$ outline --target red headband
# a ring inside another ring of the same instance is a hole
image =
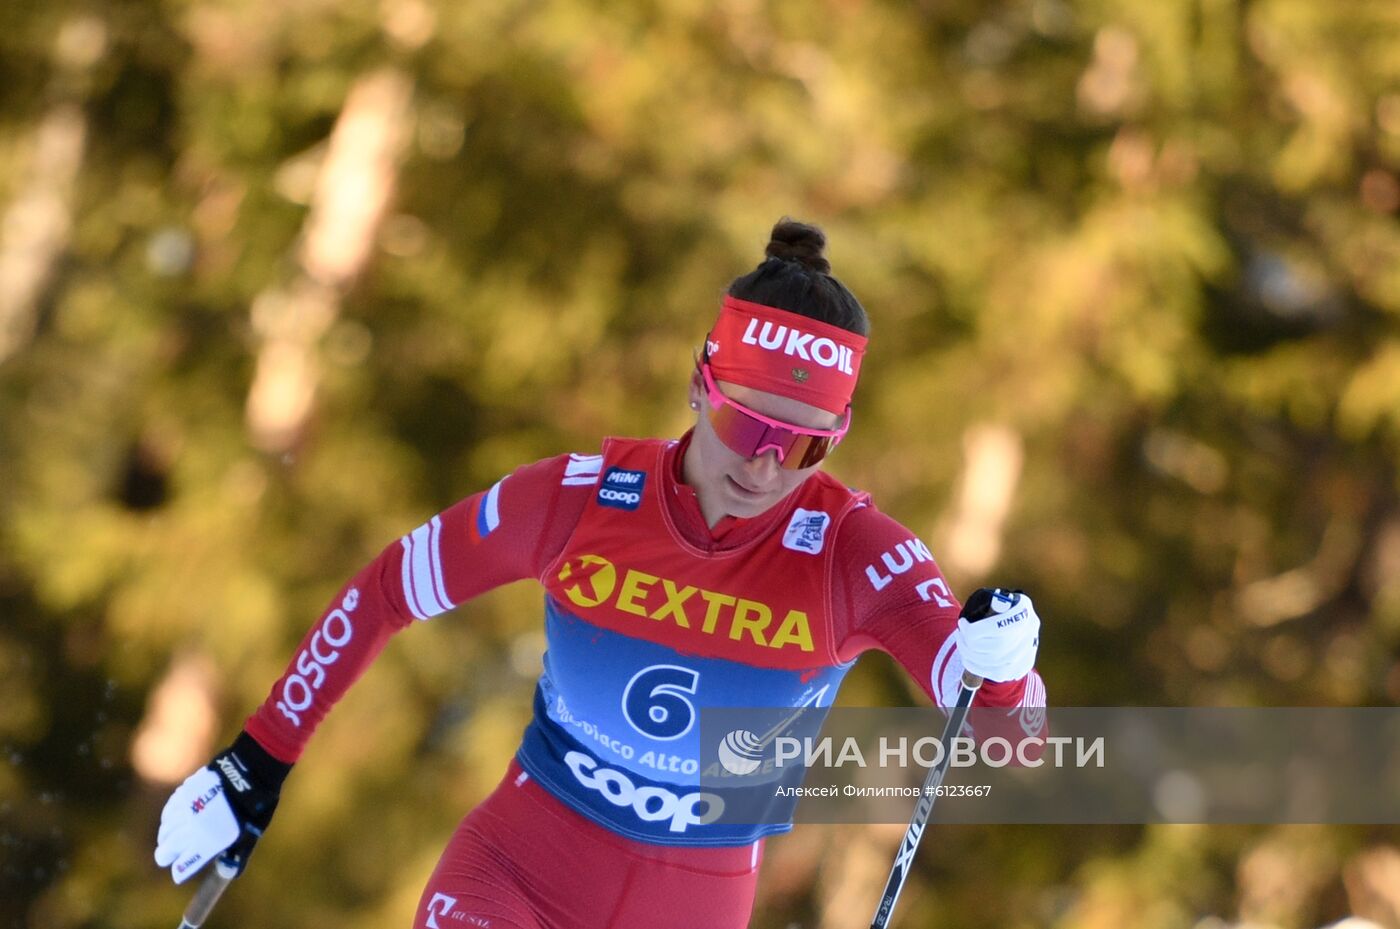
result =
[[[867,339],[845,329],[781,309],[725,296],[720,314],[707,339],[707,357],[716,379],[785,396],[837,414],[844,413],[850,405]]]

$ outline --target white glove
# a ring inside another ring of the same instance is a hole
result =
[[[162,867],[169,866],[174,883],[180,884],[189,879],[206,864],[232,845],[240,836],[240,826],[225,796],[224,784],[216,772],[206,767],[195,772],[178,787],[167,802],[162,812],[155,855],[155,863]]]
[[[1033,670],[1037,653],[1039,632],[1041,623],[1030,598],[1022,591],[991,588],[980,588],[969,597],[961,612],[955,637],[955,644],[965,670],[989,681],[1002,682],[1018,680]]]

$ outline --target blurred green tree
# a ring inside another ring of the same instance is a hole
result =
[[[1388,0],[880,2],[534,2],[162,0],[99,5],[12,0],[0,9],[0,766],[0,923],[36,927],[171,925],[186,897],[149,864],[151,842],[170,772],[234,733],[339,583],[399,533],[523,461],[596,446],[603,434],[676,434],[685,428],[683,378],[724,283],[754,263],[771,222],[787,213],[825,225],[835,270],[870,307],[875,327],[855,432],[831,467],[925,537],[960,591],[992,578],[1033,590],[1047,623],[1041,666],[1058,704],[1391,704],[1400,699],[1400,331],[1400,7]],[[537,591],[510,587],[396,643],[329,721],[293,779],[273,834],[216,919],[264,926],[405,926],[444,838],[494,782],[524,723],[541,647]],[[1393,829],[941,827],[929,840],[899,918],[905,926],[1310,926],[1354,912],[1399,927]],[[867,918],[896,837],[886,831],[817,829],[772,845],[755,926],[837,926]],[[848,702],[904,702],[914,693],[888,662],[873,659],[848,682]],[[372,151],[350,137],[353,111],[398,138]]]

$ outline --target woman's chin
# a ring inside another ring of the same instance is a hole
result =
[[[757,492],[748,489],[726,476],[725,485],[731,505],[730,510],[731,515],[746,518],[759,515],[778,501],[778,496],[771,491]]]

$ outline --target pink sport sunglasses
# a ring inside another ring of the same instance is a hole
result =
[[[696,362],[706,390],[709,408],[707,417],[716,434],[728,448],[745,458],[757,457],[770,449],[775,450],[780,466],[785,469],[801,469],[811,467],[825,458],[844,437],[850,426],[852,415],[848,406],[838,430],[818,430],[801,427],[770,418],[750,409],[727,397],[719,390],[708,362],[702,356]]]

